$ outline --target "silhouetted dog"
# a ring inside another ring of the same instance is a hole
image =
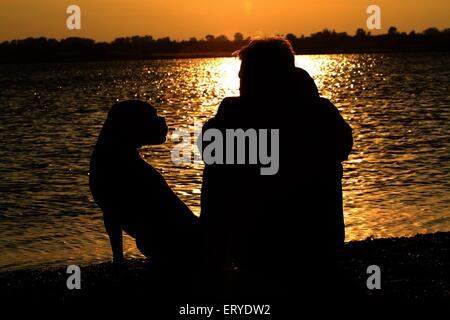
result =
[[[186,259],[191,259],[195,245],[197,218],[191,211],[172,191],[161,174],[141,158],[137,149],[145,145],[157,145],[165,142],[168,129],[164,118],[158,116],[156,110],[150,105],[141,101],[125,101],[116,104],[112,107],[101,131],[91,159],[90,170],[90,186],[93,197],[103,211],[105,227],[110,239],[115,262],[121,262],[123,258],[122,235],[122,229],[135,239],[138,247],[143,254],[158,264],[167,265],[173,264],[186,263]]]

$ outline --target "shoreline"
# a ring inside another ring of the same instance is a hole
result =
[[[376,239],[368,238],[366,240],[346,242],[342,258],[339,263],[339,269],[355,283],[361,284],[363,288],[368,277],[367,267],[371,265],[379,265],[381,272],[381,290],[370,290],[364,288],[364,297],[370,300],[412,300],[433,299],[450,301],[450,249],[448,245],[450,241],[450,232],[438,232],[430,234],[419,234],[413,237],[385,238]],[[19,270],[0,273],[0,279],[1,297],[9,301],[45,299],[45,301],[70,302],[74,299],[87,302],[94,297],[112,292],[141,292],[147,288],[143,284],[154,280],[150,265],[145,259],[127,260],[125,269],[119,269],[110,262],[81,266],[82,280],[82,290],[67,290],[66,281],[69,276],[64,268],[53,267]]]
[[[30,64],[55,63],[83,63],[108,62],[131,61],[143,61],[187,59],[220,58],[233,58],[233,52],[179,52],[177,53],[161,53],[142,56],[123,55],[111,56],[95,59],[97,58],[73,57],[64,57],[62,56],[55,59],[25,60],[15,60],[5,61],[0,60],[0,66]],[[425,49],[394,49],[390,50],[386,49],[373,49],[371,50],[305,50],[300,52],[296,52],[296,55],[338,55],[342,54],[346,55],[351,54],[380,54],[423,53],[449,53],[449,50]]]

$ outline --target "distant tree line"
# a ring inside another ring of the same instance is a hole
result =
[[[156,39],[149,35],[145,36],[119,37],[111,42],[97,42],[91,39],[72,37],[60,40],[41,38],[28,38],[21,40],[4,41],[0,45],[0,63],[32,62],[75,61],[85,61],[164,58],[183,57],[227,56],[249,42],[250,38],[245,38],[242,33],[237,32],[231,40],[224,35],[216,36],[209,34],[202,39],[192,38],[180,41],[172,40],[168,37]],[[327,29],[307,36],[302,35],[298,37],[290,32],[285,36],[292,44],[297,54],[328,53],[390,52],[399,51],[450,51],[450,28],[442,30],[435,28],[429,28],[420,33],[413,31],[409,33],[400,32],[394,27],[390,27],[387,34],[373,35],[361,28],[356,30],[354,35]]]

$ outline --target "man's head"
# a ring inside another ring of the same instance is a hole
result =
[[[237,54],[241,60],[241,68],[239,74],[241,82],[241,94],[253,94],[266,93],[269,89],[277,90],[279,86],[288,75],[291,74],[295,67],[295,53],[289,41],[280,37],[252,40],[249,44],[237,52]]]

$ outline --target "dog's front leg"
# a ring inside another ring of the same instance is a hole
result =
[[[123,244],[122,229],[120,224],[117,220],[112,214],[108,214],[104,213],[104,225],[109,237],[113,255],[113,260],[114,264],[121,264],[124,262],[123,249]]]

